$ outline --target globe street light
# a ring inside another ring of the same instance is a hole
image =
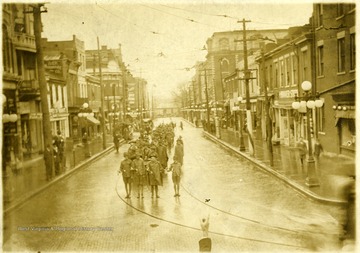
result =
[[[243,122],[242,121],[242,115],[240,107],[240,105],[243,99],[242,97],[238,97],[236,98],[237,104],[237,110],[239,113],[239,150],[241,151],[245,151],[246,148],[245,148],[243,132],[242,131]]]
[[[315,162],[312,151],[311,133],[310,122],[310,110],[314,109],[315,107],[319,108],[323,106],[323,101],[316,96],[313,95],[311,91],[312,85],[310,81],[304,81],[301,86],[305,93],[305,96],[301,97],[295,96],[295,100],[292,104],[292,108],[296,110],[302,109],[306,109],[306,124],[307,130],[308,148],[307,165],[308,173],[305,184],[310,187],[319,186],[319,181],[316,174]],[[302,101],[296,101],[300,99]]]
[[[82,130],[81,132],[82,136],[82,140],[85,148],[85,156],[90,158],[91,154],[88,139],[89,137],[87,133],[86,124],[88,123],[85,123],[87,119],[89,116],[93,118],[94,114],[90,108],[88,103],[84,103],[80,109],[78,115],[78,116],[80,119]],[[83,126],[85,126],[85,131],[83,131]]]

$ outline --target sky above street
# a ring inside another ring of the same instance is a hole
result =
[[[168,0],[158,1],[110,1],[101,0],[84,2],[74,1],[51,1],[46,4],[48,12],[42,14],[43,30],[42,36],[48,38],[49,41],[60,40],[71,40],[73,34],[85,42],[85,49],[97,49],[97,36],[101,44],[114,49],[121,43],[124,61],[135,76],[140,76],[146,79],[150,87],[154,85],[156,94],[166,96],[180,83],[189,82],[194,74],[194,70],[186,71],[186,68],[192,67],[196,62],[205,60],[206,50],[202,50],[207,40],[215,32],[223,31],[242,30],[242,24],[236,22],[244,18],[252,21],[246,25],[250,29],[263,29],[286,28],[293,26],[307,24],[312,12],[312,1],[297,2],[285,1],[276,2],[266,1],[222,1],[218,0],[208,1],[172,1]]]

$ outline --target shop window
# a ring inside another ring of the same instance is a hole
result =
[[[341,121],[341,145],[345,147],[351,148],[355,148],[356,130],[355,123],[355,119],[348,119],[342,118]]]

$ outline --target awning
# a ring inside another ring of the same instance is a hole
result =
[[[97,125],[101,124],[99,123],[101,122],[92,116],[87,116],[87,120],[91,123]]]
[[[335,112],[335,116],[336,118],[340,118],[355,119],[355,110],[348,110],[344,111],[344,110],[339,111],[341,110],[336,110]]]

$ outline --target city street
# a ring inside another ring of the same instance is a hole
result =
[[[184,122],[184,130],[176,129],[176,139],[180,134],[184,141],[185,154],[180,192],[180,197],[175,198],[170,172],[164,176],[164,184],[159,190],[160,198],[151,199],[149,186],[145,187],[143,199],[138,199],[135,187],[130,199],[125,199],[125,191],[122,177],[117,172],[124,153],[130,145],[125,143],[120,149],[120,154],[113,152],[86,167],[75,172],[69,177],[55,184],[4,217],[4,234],[3,251],[130,251],[198,251],[198,242],[201,238],[200,219],[209,216],[210,220],[209,236],[212,240],[212,252],[223,251],[323,251],[339,249],[338,232],[341,211],[340,207],[322,204],[313,201],[297,192],[273,176],[263,171],[248,161],[236,156],[210,141],[202,137],[202,130]],[[156,124],[170,122],[169,118],[157,119]],[[172,118],[178,124],[181,118]]]

